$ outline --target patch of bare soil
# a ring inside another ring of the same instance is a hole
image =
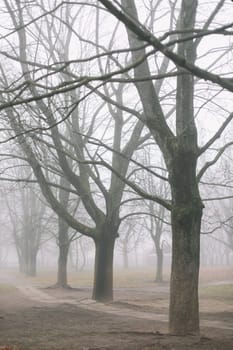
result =
[[[207,327],[203,328],[203,337],[176,337],[167,335],[167,324],[159,321],[135,318],[131,316],[124,316],[104,313],[100,311],[90,310],[66,303],[52,305],[31,300],[24,296],[16,289],[0,292],[0,349],[15,350],[101,350],[172,350],[233,350],[233,335],[232,330]],[[88,291],[84,289],[65,291],[50,289],[48,293],[60,298],[78,300],[89,297]],[[213,316],[219,321],[224,320],[230,316],[224,312],[219,312]],[[135,300],[139,300],[139,293],[131,291],[126,298],[128,303],[130,295]],[[125,304],[117,306],[125,310]],[[145,299],[149,302],[149,294]],[[118,295],[123,294],[123,290]],[[144,308],[140,305],[140,309]]]

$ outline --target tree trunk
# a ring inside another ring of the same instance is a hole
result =
[[[127,243],[124,243],[123,250],[123,261],[124,269],[128,269],[129,265],[128,256]]]
[[[161,247],[160,246],[156,246],[156,254],[157,260],[156,273],[155,282],[163,282],[163,251]]]
[[[69,286],[67,282],[67,267],[68,255],[70,243],[68,235],[68,231],[69,227],[65,221],[63,219],[59,218],[59,249],[58,266],[56,287],[65,288],[69,288]]]
[[[111,234],[103,234],[95,242],[96,251],[95,252],[95,261],[94,282],[92,298],[97,301],[103,302],[112,301],[113,299],[113,261],[114,253],[115,235]]]
[[[19,247],[17,248],[17,252],[19,267],[19,272],[21,273],[25,273],[26,270],[25,265],[25,260],[19,248]]]
[[[170,333],[182,335],[188,334],[195,334],[199,333],[199,314],[198,291],[199,266],[200,262],[200,231],[203,205],[201,201],[195,175],[196,161],[194,154],[190,153],[187,154],[183,153],[176,161],[177,166],[171,175],[172,201],[172,210],[171,214],[172,232],[172,263],[171,280],[170,303]]]
[[[27,275],[33,277],[35,277],[37,272],[37,268],[36,270],[37,264],[36,266],[37,260],[37,252],[36,252],[32,250],[29,254],[28,258]]]
[[[63,244],[59,246],[59,253],[58,264],[57,279],[56,286],[59,287],[63,288],[67,288],[69,287],[67,281],[67,265],[69,248],[69,244]]]
[[[226,261],[226,265],[229,266],[230,266],[230,251],[228,250],[225,251]]]
[[[18,258],[19,264],[19,270],[22,274],[23,273],[28,276],[35,277],[36,275],[37,252],[37,249],[30,247],[30,244],[29,246],[23,246],[23,249],[22,247],[17,249]]]
[[[77,271],[82,271],[84,268],[86,264],[86,254],[83,246],[81,240],[79,243],[80,250],[79,248],[79,255],[77,255],[77,258],[82,255],[82,263],[79,263],[78,265],[78,259],[77,262]]]

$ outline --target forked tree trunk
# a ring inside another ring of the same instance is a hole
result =
[[[110,234],[110,235],[101,235],[101,238],[95,241],[95,249],[96,247],[95,256],[94,284],[92,298],[97,301],[103,302],[112,301],[113,299],[113,264],[114,252],[115,236]]]

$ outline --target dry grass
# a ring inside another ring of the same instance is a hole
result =
[[[221,284],[223,285],[218,285],[202,287],[200,289],[200,295],[203,296],[210,298],[223,299],[221,300],[227,301],[231,301],[233,304],[233,284]]]
[[[153,268],[133,268],[135,269],[131,269],[125,270],[123,269],[119,269],[114,272],[114,286],[118,288],[119,287],[139,287],[148,286],[152,284],[154,284],[155,278],[155,269]],[[169,271],[165,269],[164,274],[164,281],[167,282],[169,281]]]
[[[0,284],[0,293],[7,293],[16,289],[16,287],[12,286],[14,285],[4,284]],[[0,349],[1,350],[1,347]]]
[[[121,269],[114,269],[114,287],[117,288],[121,287],[130,288],[147,286],[147,287],[153,284],[155,279],[155,268],[145,268],[131,268],[127,270]],[[13,274],[17,279],[22,281],[25,280],[36,285],[44,287],[52,285],[56,282],[56,270],[42,270],[38,271],[38,275],[35,277],[26,277],[22,275],[15,269],[9,269],[9,274]],[[200,283],[218,281],[233,281],[233,269],[225,267],[218,267],[214,268],[202,268],[200,271]],[[73,287],[92,287],[93,281],[93,271],[83,271],[79,272],[73,271],[68,271],[68,283]],[[169,280],[170,271],[166,268],[164,271],[164,279],[167,283]],[[0,287],[1,290],[1,284]]]
[[[201,268],[200,271],[200,282],[204,282],[221,281],[226,281],[230,280],[233,281],[233,271],[232,267],[228,267],[224,266],[225,267],[215,267],[213,268],[209,267]]]
[[[155,268],[131,268],[127,270],[121,269],[114,269],[114,285],[116,288],[121,287],[139,287],[151,285],[154,281],[155,277]],[[26,277],[22,275],[16,270],[12,270],[8,272],[12,274],[18,279],[24,279],[29,282],[42,287],[52,285],[56,282],[56,270],[39,270],[36,277]],[[73,271],[68,271],[68,283],[73,287],[92,287],[93,281],[93,271],[83,271],[79,272]],[[164,276],[165,281],[169,281],[169,271],[165,269]]]

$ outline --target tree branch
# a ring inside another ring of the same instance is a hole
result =
[[[222,134],[231,121],[232,121],[233,117],[233,113],[230,113],[230,114],[227,118],[223,123],[221,126],[213,136],[204,146],[199,149],[199,153],[198,154],[200,155],[206,151],[217,139],[221,137]]]
[[[216,155],[212,161],[206,162],[206,163],[199,172],[197,176],[197,181],[199,182],[201,178],[207,170],[210,167],[218,161],[221,156],[225,151],[227,148],[233,145],[233,142],[230,142],[226,144],[221,148],[220,148]]]
[[[150,44],[157,50],[164,54],[166,56],[175,64],[191,73],[193,75],[205,80],[210,81],[224,88],[229,91],[233,92],[233,80],[220,77],[220,76],[209,72],[189,62],[183,57],[170,50],[164,44],[149,31],[145,27],[145,26],[138,21],[127,14],[120,10],[115,6],[108,0],[99,0],[109,11],[112,15],[118,19],[129,29],[141,40]],[[233,26],[230,23],[229,26]]]

